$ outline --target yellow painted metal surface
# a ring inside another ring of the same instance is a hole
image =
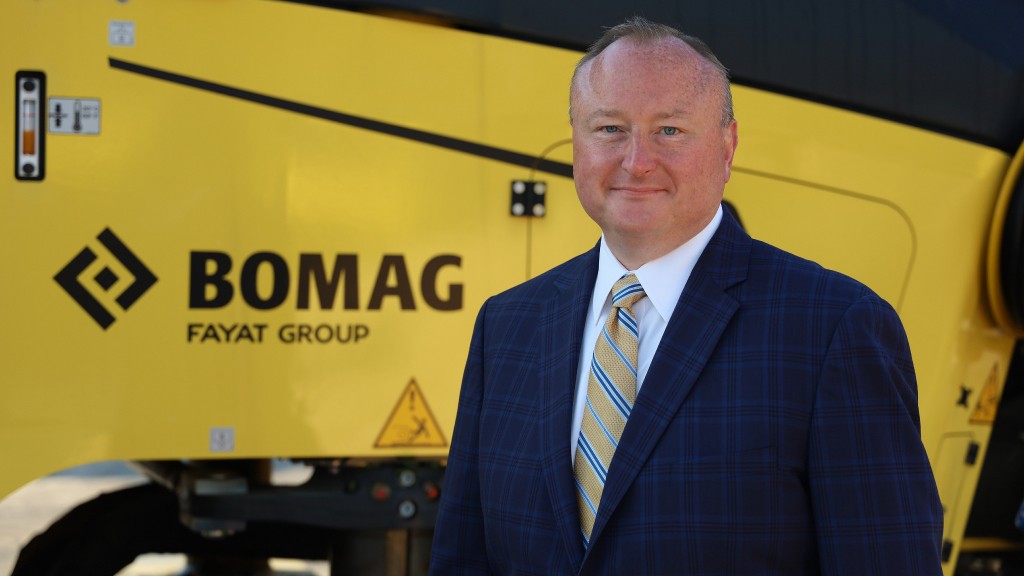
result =
[[[18,1],[0,10],[0,102],[0,134],[14,131],[11,84],[17,70],[44,70],[50,96],[101,100],[101,131],[97,135],[48,134],[44,182],[15,181],[12,166],[0,173],[0,255],[8,272],[0,286],[0,348],[3,352],[0,452],[9,457],[0,478],[0,495],[48,472],[83,462],[116,459],[306,456],[444,456],[454,418],[461,371],[475,313],[485,298],[592,246],[599,233],[578,206],[570,178],[451,148],[452,139],[569,164],[567,85],[577,53],[429,25],[282,2],[172,0],[115,2]],[[947,512],[946,537],[959,546],[980,468],[963,460],[973,442],[984,455],[991,420],[970,417],[1000,394],[1014,339],[992,319],[984,279],[989,236],[1001,183],[1011,161],[1003,152],[893,123],[769,93],[735,87],[741,139],[727,196],[751,234],[866,282],[896,306],[907,327],[918,371],[924,437]],[[115,319],[105,330],[53,278],[88,246],[97,258],[73,276]],[[125,311],[118,302],[134,275],[99,237],[108,228],[158,279]],[[530,220],[509,216],[510,183],[533,177],[547,181],[547,216]],[[411,426],[427,413],[443,443],[421,441]],[[0,157],[13,158],[12,137],[0,137]],[[432,144],[408,138],[409,130],[435,137]],[[412,387],[430,411],[409,404]],[[132,46],[109,32],[134,31]],[[107,289],[106,266],[120,279]]]
[[[5,401],[0,404],[0,451],[11,463],[0,476],[0,495],[42,474],[83,462],[112,459],[302,456],[445,456],[446,443],[399,447],[396,441],[375,445],[410,381],[415,380],[446,438],[453,426],[457,393],[473,320],[485,297],[527,278],[528,220],[509,216],[511,181],[529,177],[530,169],[274,106],[278,100],[533,156],[569,135],[562,94],[575,54],[402,21],[280,2],[139,1],[127,2],[9,2],[0,21],[1,78],[9,78],[0,106],[13,111],[10,89],[16,70],[41,70],[47,74],[49,96],[101,100],[101,130],[98,135],[48,134],[44,182],[17,182],[7,169],[0,204],[6,277],[0,288]],[[546,260],[563,259],[587,249],[598,236],[577,207],[562,208],[574,195],[570,178],[538,173],[550,188],[552,213],[531,235]],[[53,278],[87,246],[97,257],[76,279],[116,319],[104,330]],[[115,301],[131,284],[132,275],[97,237],[108,228],[158,279],[127,311]],[[322,309],[313,266],[303,267],[303,257],[319,264],[327,281],[339,269],[334,298]],[[186,77],[199,87],[126,71],[110,59]],[[132,23],[134,46],[110,45],[111,21]],[[210,91],[203,82],[265,96],[270,105]],[[553,242],[547,231],[568,218],[584,233]],[[223,307],[195,307],[190,292],[197,281],[206,306],[233,292]],[[106,291],[94,279],[107,266],[121,279]],[[568,163],[572,149],[564,145],[550,157]],[[12,158],[11,138],[3,138],[0,156]],[[223,279],[215,272],[217,259],[231,264]],[[0,125],[8,135],[14,130],[7,115]]]

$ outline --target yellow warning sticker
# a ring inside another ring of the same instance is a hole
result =
[[[975,424],[993,424],[995,419],[997,407],[999,402],[1000,390],[997,371],[997,365],[993,365],[987,380],[982,390],[976,406],[970,417],[970,423]]]
[[[415,379],[409,382],[375,442],[375,447],[380,448],[415,447],[445,447],[447,443]]]

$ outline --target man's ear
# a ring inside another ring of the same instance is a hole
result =
[[[731,176],[731,169],[738,142],[737,120],[733,119],[727,127],[723,130],[724,136],[724,142],[723,149],[725,157],[725,181],[728,182]]]

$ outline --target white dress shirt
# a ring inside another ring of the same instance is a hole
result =
[[[591,365],[597,339],[611,309],[611,288],[624,274],[635,273],[647,296],[635,303],[631,309],[639,324],[637,390],[638,394],[673,311],[697,261],[721,222],[722,211],[720,207],[709,224],[694,237],[671,252],[632,271],[626,269],[609,250],[603,237],[600,244],[599,267],[583,333],[574,406],[570,448],[571,456],[574,461],[586,401]]]

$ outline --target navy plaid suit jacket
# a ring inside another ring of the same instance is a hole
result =
[[[728,213],[699,260],[671,318],[615,454],[588,551],[582,547],[570,454],[570,423],[582,333],[597,269],[596,249],[487,301],[479,313],[467,362],[432,555],[432,574],[555,574],[819,575],[939,575],[942,512],[929,462],[920,440],[915,376],[904,330],[894,310],[864,285],[750,238]]]

